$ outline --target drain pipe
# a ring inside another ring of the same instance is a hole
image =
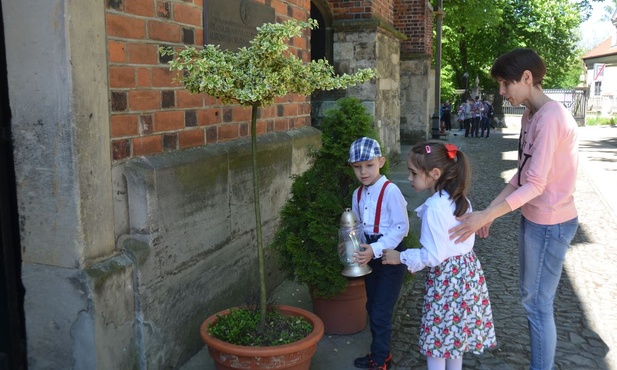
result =
[[[439,139],[440,125],[440,105],[441,107],[440,96],[441,90],[440,86],[441,60],[442,38],[442,20],[445,13],[442,11],[442,0],[438,0],[437,5],[437,9],[434,13],[436,16],[436,46],[435,69],[435,103],[434,112],[432,118],[432,128],[431,133],[433,139]]]

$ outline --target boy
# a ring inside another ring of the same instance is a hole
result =
[[[405,250],[402,242],[409,229],[407,204],[399,188],[379,172],[387,160],[382,156],[379,144],[375,139],[364,137],[352,143],[349,153],[349,161],[361,186],[355,190],[352,199],[352,210],[363,225],[367,243],[360,245],[366,249],[356,254],[356,262],[363,266],[367,264],[372,268],[372,273],[365,276],[367,299],[366,307],[369,317],[372,339],[370,353],[354,360],[355,367],[376,370],[387,370],[392,358],[390,351],[390,344],[392,328],[391,322],[394,308],[399,295],[406,269],[405,265],[383,265],[381,258],[385,249]]]

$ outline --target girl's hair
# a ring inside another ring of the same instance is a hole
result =
[[[533,86],[541,85],[546,72],[546,66],[544,61],[534,50],[525,48],[518,48],[504,54],[497,58],[492,67],[490,73],[494,80],[502,79],[508,82],[520,82],[524,70],[529,70],[533,76]]]
[[[470,205],[467,199],[467,193],[470,185],[471,177],[471,171],[469,162],[466,155],[458,149],[452,144],[445,143],[441,141],[432,140],[420,143],[413,146],[409,153],[408,158],[412,165],[429,176],[432,169],[437,168],[441,170],[441,175],[435,185],[435,191],[441,193],[442,190],[446,190],[455,204],[455,216],[461,216],[469,210]]]

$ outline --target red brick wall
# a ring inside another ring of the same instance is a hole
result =
[[[401,53],[422,54],[432,55],[433,25],[433,13],[427,0],[401,0],[395,4],[394,25],[396,29],[406,35],[408,39],[401,42]]]
[[[334,19],[339,20],[367,19],[376,17],[382,19],[391,24],[393,21],[394,0],[369,0],[359,1],[337,0],[329,0],[328,2],[332,8],[333,15]]]
[[[158,55],[159,46],[203,45],[203,0],[106,0],[106,23],[109,81],[111,153],[114,162],[137,156],[144,156],[250,136],[250,107],[224,105],[219,101],[206,95],[192,95],[172,80],[175,74],[169,71],[166,58]],[[273,106],[261,108],[257,129],[260,134],[291,129],[310,125],[310,102],[307,97],[290,95],[276,101]],[[275,8],[277,23],[292,18],[307,20],[310,12],[310,0],[265,0],[265,4]],[[303,37],[295,40],[291,46],[294,53],[306,61],[310,60],[309,41],[309,31]]]

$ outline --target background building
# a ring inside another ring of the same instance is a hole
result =
[[[589,90],[589,98],[587,104],[588,111],[605,115],[617,114],[617,10],[612,17],[613,26],[612,35],[583,56],[583,60],[587,69],[586,78],[586,83]]]

